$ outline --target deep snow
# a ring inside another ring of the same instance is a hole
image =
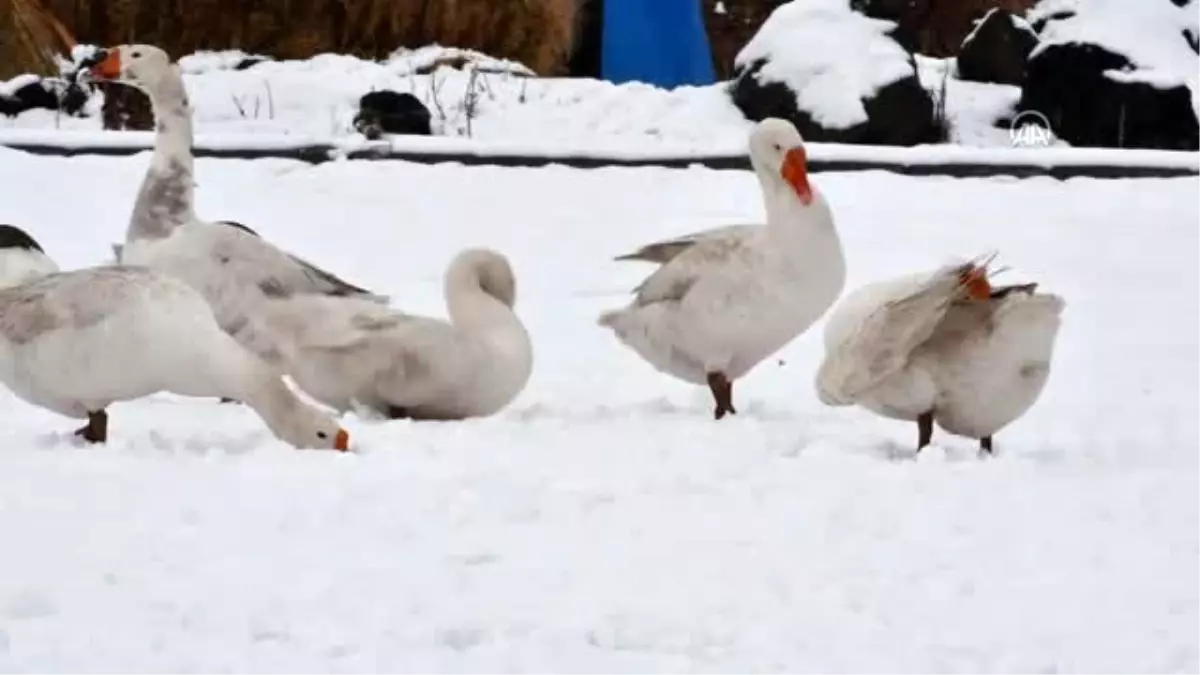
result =
[[[72,423],[0,393],[0,670],[507,671],[1194,671],[1199,667],[1197,451],[1199,179],[1097,180],[912,178],[878,172],[813,174],[833,205],[849,259],[849,285],[937,265],[947,258],[998,250],[1010,280],[1036,280],[1068,299],[1057,356],[1044,397],[1028,415],[997,436],[1000,457],[978,462],[972,442],[935,432],[935,447],[912,460],[915,429],[859,411],[822,407],[811,388],[820,353],[820,324],[736,386],[740,416],[714,423],[707,393],[657,374],[594,324],[598,311],[622,304],[648,267],[609,259],[648,240],[763,216],[750,173],[701,169],[508,169],[399,163],[199,160],[197,196],[201,215],[244,221],[278,243],[392,297],[406,310],[441,314],[440,274],[459,247],[488,244],[511,256],[519,279],[518,308],[535,339],[536,365],[529,387],[506,413],[474,422],[374,425],[348,418],[356,453],[296,452],[271,439],[250,411],[165,396],[113,407],[110,446],[84,449],[65,440]],[[128,158],[45,158],[0,149],[0,220],[26,227],[65,268],[102,262],[120,236],[149,154]]]

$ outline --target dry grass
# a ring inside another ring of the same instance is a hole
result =
[[[560,73],[571,51],[576,0],[42,0],[81,41],[102,44],[136,41],[157,44],[177,56],[202,49],[238,48],[281,58],[306,58],[321,52],[351,53],[365,58],[381,58],[399,47],[417,47],[432,43],[474,49],[496,56],[516,60],[545,75]]]
[[[29,72],[45,75],[56,74],[57,70],[54,63],[54,55],[66,52],[74,45],[74,41],[66,30],[38,0],[0,0],[0,79],[6,79],[19,74]]]

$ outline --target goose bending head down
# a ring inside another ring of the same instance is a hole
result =
[[[968,263],[946,265],[937,270],[869,284],[846,296],[828,319],[825,336],[826,354],[817,374],[816,387],[821,401],[832,406],[859,405],[879,415],[918,423],[917,452],[930,443],[934,423],[951,433],[979,439],[982,452],[991,453],[994,434],[1024,414],[1037,400],[1047,380],[1064,302],[1058,295],[1037,292],[1037,283],[995,287],[990,282],[986,264]]]
[[[210,222],[198,219],[194,213],[192,135],[191,112],[179,67],[158,46],[133,44],[113,47],[98,53],[91,71],[94,77],[138,87],[148,94],[156,117],[154,153],[134,205],[124,244],[113,247],[119,263],[148,267],[178,277],[197,289],[211,305],[220,326],[254,354],[272,365],[280,365],[277,349],[255,328],[258,323],[253,312],[264,298],[306,295],[357,297],[385,305],[389,299],[368,291],[275,246],[248,227],[232,221]]]
[[[105,442],[108,431],[107,409],[113,402],[133,400],[163,391],[189,396],[225,396],[244,401],[256,411],[276,437],[297,447],[347,450],[350,437],[330,415],[299,400],[277,372],[261,362],[220,329],[205,299],[184,282],[143,267],[104,266],[61,273],[33,239],[18,228],[0,225],[0,380],[21,399],[66,416],[86,420],[88,424],[75,433],[90,442]]]
[[[513,310],[516,298],[516,280],[507,258],[488,249],[470,249],[459,253],[449,266],[444,277],[444,294],[450,320],[408,315],[362,301],[309,297],[272,301],[264,311],[266,328],[285,356],[289,371],[298,384],[316,399],[339,410],[364,407],[379,417],[448,420],[492,415],[506,406],[524,389],[532,370],[532,346],[526,329]]]
[[[767,119],[757,124],[748,141],[751,163],[760,183],[767,221],[765,226],[739,225],[716,229],[649,244],[617,259],[650,261],[662,265],[636,288],[633,302],[625,308],[604,313],[598,323],[612,330],[619,340],[660,371],[695,384],[708,386],[714,399],[716,419],[735,413],[732,396],[732,383],[808,329],[834,302],[845,284],[845,260],[830,208],[820,190],[809,179],[805,146],[795,127],[785,120]]]

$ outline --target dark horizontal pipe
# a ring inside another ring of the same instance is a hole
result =
[[[699,165],[715,169],[750,170],[748,158],[734,155],[696,157],[631,159],[583,156],[556,156],[443,153],[404,151],[355,150],[343,153],[333,145],[310,145],[288,148],[193,148],[194,156],[204,158],[241,159],[293,159],[315,164],[332,161],[342,156],[359,160],[396,160],[427,164],[448,163],[510,167],[539,167],[553,164],[585,169],[608,167],[649,167],[682,168]],[[997,164],[978,162],[912,163],[811,158],[810,171],[883,171],[916,176],[980,177],[997,176],[1029,177],[1048,176],[1059,179],[1082,177],[1114,179],[1125,178],[1159,178],[1200,175],[1196,168],[1172,166],[1136,166],[1089,164],[1066,164],[1051,166],[1027,164]],[[9,143],[5,147],[40,155],[69,157],[82,155],[127,156],[143,152],[149,148],[126,146],[61,146],[27,143]]]

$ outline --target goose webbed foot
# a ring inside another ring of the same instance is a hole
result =
[[[84,426],[74,431],[74,435],[79,437],[90,443],[105,443],[107,439],[108,416],[105,410],[102,410],[94,412],[88,411],[88,423]]]
[[[727,414],[738,414],[732,403],[732,383],[724,373],[719,371],[707,373],[707,382],[715,402],[714,418],[719,421]]]
[[[980,455],[994,455],[993,444],[993,439],[991,435],[980,438]]]
[[[236,399],[226,397],[222,397],[218,400],[220,404],[240,404],[241,402]]]

